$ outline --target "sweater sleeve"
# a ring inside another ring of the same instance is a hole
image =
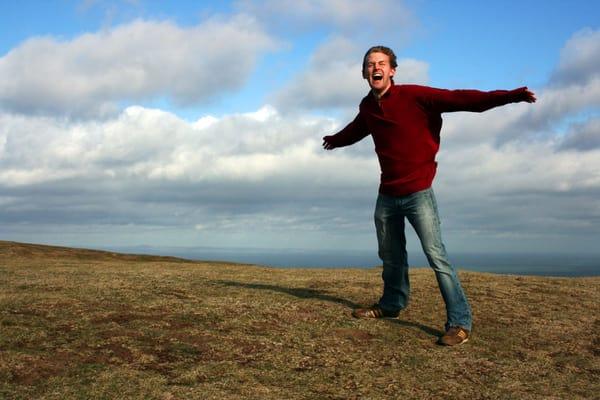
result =
[[[422,87],[418,96],[423,103],[428,107],[440,113],[460,111],[482,112],[492,108],[515,102],[523,101],[526,88],[520,88],[512,90],[497,90],[491,91],[467,90],[451,90]]]
[[[336,147],[342,147],[351,145],[361,140],[369,134],[368,130],[364,121],[359,113],[352,122],[350,122],[347,126],[337,133],[333,135],[328,137],[328,141]]]

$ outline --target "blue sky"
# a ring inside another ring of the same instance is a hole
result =
[[[534,105],[514,104],[481,114],[457,113],[444,116],[439,172],[435,185],[442,215],[445,240],[451,252],[599,252],[600,227],[600,57],[599,2],[589,1],[516,1],[494,2],[460,1],[229,1],[82,1],[25,1],[2,5],[0,29],[0,239],[95,247],[126,245],[326,249],[376,249],[372,217],[379,173],[370,138],[350,148],[325,153],[320,149],[321,137],[339,130],[355,115],[359,101],[369,90],[360,76],[360,61],[367,47],[382,43],[395,49],[400,62],[396,81],[448,88],[507,89],[528,85],[540,99]],[[418,250],[418,242],[412,236],[408,247]]]
[[[573,34],[585,27],[595,27],[600,10],[600,6],[594,1],[517,1],[495,2],[463,1],[409,1],[389,3],[400,4],[410,12],[405,28],[390,30],[390,39],[386,39],[388,32],[378,33],[376,28],[365,28],[366,35],[342,33],[366,45],[373,43],[385,43],[396,49],[398,55],[427,61],[430,65],[430,84],[447,87],[475,86],[482,89],[519,85],[526,81],[531,87],[544,84],[558,61],[560,49]],[[231,15],[244,9],[239,2],[211,1],[93,1],[27,1],[3,5],[2,26],[1,50],[5,53],[32,37],[51,36],[61,40],[70,40],[86,33],[96,32],[139,19],[158,21],[170,20],[181,26],[194,26],[209,18]],[[258,61],[253,76],[238,93],[227,93],[236,97],[199,107],[195,104],[185,110],[173,110],[193,117],[205,113],[245,112],[257,109],[266,101],[266,94],[283,84],[306,65],[313,51],[330,36],[339,34],[339,27],[318,21],[312,25],[285,30],[279,24],[266,21],[276,38],[281,41],[282,48],[267,55]],[[265,76],[263,71],[274,66],[278,69],[275,78]]]

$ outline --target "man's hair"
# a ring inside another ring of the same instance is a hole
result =
[[[363,77],[366,78],[367,66],[366,66],[369,55],[376,52],[383,53],[389,57],[390,65],[393,69],[397,67],[397,59],[395,54],[392,49],[385,46],[377,45],[379,46],[374,46],[369,49],[366,53],[363,59],[362,70]]]

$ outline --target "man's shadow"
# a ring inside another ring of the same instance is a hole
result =
[[[308,288],[297,288],[287,287],[269,284],[253,283],[245,283],[233,281],[222,280],[212,281],[220,285],[232,287],[261,290],[265,290],[287,294],[303,299],[314,299],[337,303],[352,309],[361,307],[361,305],[346,299],[328,294],[326,291]],[[386,320],[410,328],[418,328],[429,335],[438,337],[444,334],[442,331],[432,328],[422,324],[396,319],[384,319]]]

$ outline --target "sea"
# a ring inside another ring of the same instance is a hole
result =
[[[258,265],[269,267],[288,268],[372,268],[382,265],[375,251],[345,250],[326,251],[322,250],[287,249],[222,248],[216,247],[174,247],[134,246],[105,248],[104,250],[129,253],[171,256],[202,261],[218,261]],[[450,258],[451,263],[460,270],[517,275],[571,277],[600,276],[600,254],[531,254],[485,253],[470,254],[464,253],[451,253]],[[419,250],[409,253],[409,266],[416,268],[429,266],[425,257]]]

